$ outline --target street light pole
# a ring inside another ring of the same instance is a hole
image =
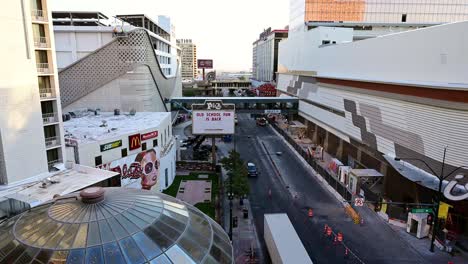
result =
[[[434,245],[436,233],[439,227],[439,223],[438,212],[440,207],[440,203],[442,199],[442,191],[443,181],[454,173],[458,170],[463,168],[467,168],[468,166],[460,166],[456,168],[452,171],[446,175],[444,175],[446,156],[447,147],[444,147],[444,151],[442,165],[440,174],[438,175],[427,162],[421,159],[413,158],[403,158],[397,157],[393,158],[397,161],[404,159],[409,160],[416,160],[421,162],[426,165],[426,166],[439,180],[438,193],[437,191],[436,199],[433,206],[435,210],[434,215],[434,225],[432,231],[430,250],[432,252],[434,252]]]
[[[232,173],[229,173],[229,190],[228,195],[230,211],[230,216],[229,233],[229,237],[232,242],[233,228],[233,224],[232,205],[233,205],[232,201],[234,197],[233,191],[232,188]],[[233,137],[234,153],[236,150],[236,144],[235,135],[234,133]],[[235,166],[235,162],[233,165]]]

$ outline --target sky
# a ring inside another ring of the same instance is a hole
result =
[[[176,37],[192,39],[197,45],[197,58],[202,59],[214,59],[214,69],[221,71],[249,71],[252,66],[252,44],[263,30],[269,27],[273,29],[282,29],[288,24],[289,16],[289,0],[48,0],[53,11],[99,11],[110,17],[117,14],[143,13],[157,20],[157,15],[164,15],[169,16],[176,29]]]

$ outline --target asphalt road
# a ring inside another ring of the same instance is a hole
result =
[[[247,162],[255,162],[260,173],[258,177],[249,179],[251,189],[249,197],[259,237],[263,238],[263,215],[267,213],[287,213],[308,253],[314,263],[424,263],[421,257],[385,223],[375,218],[362,226],[354,224],[346,215],[343,208],[334,196],[324,189],[314,177],[311,170],[305,166],[280,137],[276,135],[271,127],[262,127],[256,126],[255,121],[245,114],[238,116],[239,124],[236,128],[235,142],[237,151],[241,152],[241,157]],[[343,245],[336,245],[327,237],[323,233],[325,223],[331,226],[335,232],[339,231],[343,233],[345,244],[352,250],[346,257]],[[307,216],[307,209],[312,207],[314,214],[311,219]],[[262,251],[268,256],[265,245],[262,239]],[[267,194],[270,188],[272,193],[271,197]],[[279,156],[274,153],[283,152]]]

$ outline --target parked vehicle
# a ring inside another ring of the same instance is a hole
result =
[[[304,247],[291,222],[286,213],[280,213],[276,214],[264,214],[264,239],[273,264],[291,263],[312,264],[313,263]]]
[[[253,177],[254,177],[258,176],[258,173],[256,165],[253,163],[250,162],[247,164],[248,176]]]
[[[267,122],[266,118],[262,117],[263,118],[258,118],[256,122],[257,125],[262,126],[266,126]]]

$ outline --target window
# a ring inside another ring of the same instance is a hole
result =
[[[155,139],[153,141],[153,147],[157,147],[158,145],[158,141],[159,140]]]
[[[122,157],[126,157],[127,155],[127,148],[123,148],[122,150],[121,148],[121,155]]]
[[[142,143],[142,149],[144,152],[147,148],[146,142],[144,143]]]
[[[99,156],[95,157],[95,166],[99,166],[102,165],[102,156]]]
[[[165,186],[167,189],[168,185],[168,181],[169,183],[168,178],[168,168],[166,168],[165,171]]]
[[[401,22],[406,22],[407,20],[407,14],[402,14],[402,17]]]

